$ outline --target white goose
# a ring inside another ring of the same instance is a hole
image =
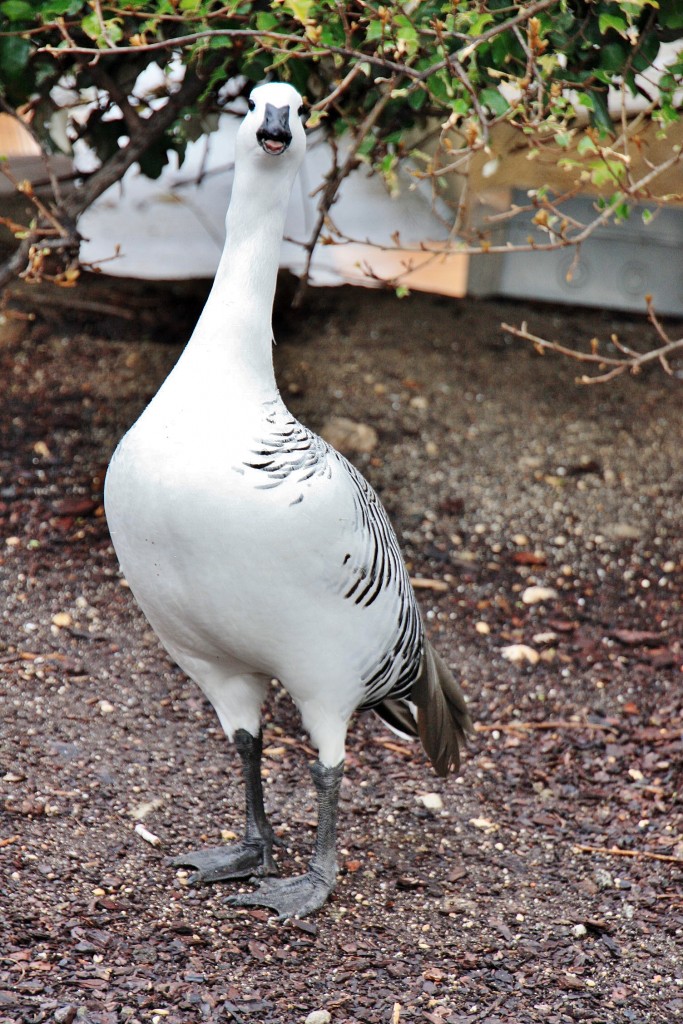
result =
[[[282,917],[301,916],[323,905],[336,881],[336,819],[348,722],[354,710],[373,708],[391,724],[420,737],[437,773],[459,765],[459,748],[471,724],[460,689],[426,638],[393,530],[373,489],[343,457],[289,414],[277,390],[272,363],[272,310],[280,246],[290,192],[306,148],[301,96],[289,85],[272,83],[255,88],[237,137],[235,178],[227,222],[227,240],[211,293],[188,346],[155,398],[119,444],[107,473],[105,496],[107,520],[121,566],[135,596],[166,649],[209,698],[229,739],[234,739],[242,761],[246,787],[246,832],[242,842],[191,853],[175,862],[196,867],[195,879],[206,881],[276,874],[272,831],[265,814],[261,782],[261,708],[270,679],[278,677],[296,703],[319,757],[311,768],[319,805],[317,840],[309,872],[293,879],[265,879],[255,892],[232,897],[233,904],[270,906]]]

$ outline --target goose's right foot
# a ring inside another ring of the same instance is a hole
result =
[[[195,869],[189,877],[189,883],[210,883],[222,880],[277,875],[278,870],[272,856],[272,843],[266,840],[255,840],[251,839],[228,845],[197,850],[171,859],[168,863],[175,867],[191,867]]]

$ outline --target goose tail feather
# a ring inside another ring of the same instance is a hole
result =
[[[411,706],[404,700],[387,698],[372,708],[390,730],[402,738],[413,739],[418,738],[418,727]]]
[[[460,753],[473,729],[463,693],[442,658],[426,638],[421,671],[413,686],[411,699],[417,707],[417,729],[420,740],[437,774],[446,777],[451,769],[457,771],[460,764]]]

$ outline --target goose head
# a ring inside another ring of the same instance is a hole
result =
[[[238,131],[237,138],[237,154],[257,161],[261,167],[294,164],[298,167],[306,149],[306,139],[302,119],[304,111],[302,97],[292,86],[284,83],[266,83],[253,89],[248,101],[248,111]]]

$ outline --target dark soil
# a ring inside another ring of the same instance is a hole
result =
[[[500,333],[505,319],[571,343],[617,331],[627,344],[643,344],[648,328],[642,319],[540,307],[341,290],[314,292],[302,312],[281,314],[276,355],[281,388],[293,411],[315,429],[334,414],[375,426],[380,444],[355,460],[381,494],[400,535],[432,638],[462,680],[479,728],[458,779],[436,780],[419,748],[398,739],[370,715],[352,725],[341,806],[339,883],[327,906],[311,919],[278,924],[264,911],[234,911],[224,902],[233,885],[193,888],[164,858],[240,829],[242,798],[237,759],[201,693],[166,659],[120,578],[101,507],[104,470],[114,445],[168,373],[198,306],[168,291],[96,284],[61,294],[65,307],[37,295],[35,320],[7,318],[1,342],[0,575],[5,598],[0,653],[2,723],[0,821],[0,1021],[300,1024],[315,1010],[319,1024],[414,1022],[668,1024],[683,1016],[683,841],[681,837],[683,384],[657,370],[601,388],[575,386],[576,364],[538,355]],[[265,724],[265,785],[284,875],[301,871],[312,847],[315,806],[306,766],[312,754],[288,699],[274,686]],[[510,663],[501,652],[521,642],[541,656],[537,663]],[[553,591],[535,604],[521,598],[532,584]],[[154,848],[134,829],[138,822],[162,841]]]

